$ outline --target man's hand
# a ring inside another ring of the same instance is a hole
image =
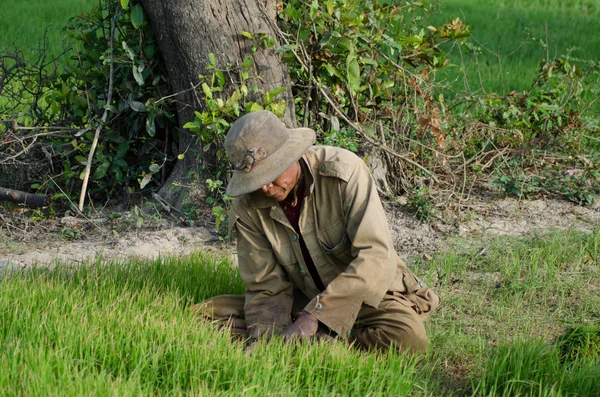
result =
[[[319,323],[318,319],[310,313],[303,311],[302,313],[290,327],[286,331],[283,336],[285,341],[287,342],[295,340],[300,340],[309,339],[314,336],[317,331]]]

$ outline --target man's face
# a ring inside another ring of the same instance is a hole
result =
[[[261,188],[265,195],[276,200],[278,202],[283,201],[290,193],[296,184],[300,171],[300,167],[298,162],[296,162],[277,178],[271,182],[265,185]]]

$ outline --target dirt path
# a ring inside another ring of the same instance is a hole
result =
[[[98,227],[82,219],[69,217],[32,224],[27,219],[3,216],[0,223],[0,270],[25,268],[37,264],[50,264],[55,261],[78,263],[95,260],[100,257],[105,260],[124,260],[130,257],[154,258],[167,255],[184,255],[200,249],[233,255],[235,250],[232,244],[224,244],[213,234],[210,226],[183,227],[161,220],[145,220],[142,228],[136,229],[134,223],[127,221],[129,214],[124,214],[122,218],[116,219],[101,218],[96,220]],[[551,200],[519,201],[510,197],[489,203],[474,204],[471,210],[447,222],[437,219],[425,224],[420,222],[404,207],[389,210],[389,220],[397,251],[405,258],[417,255],[428,255],[444,247],[448,239],[481,239],[499,235],[516,236],[531,234],[536,231],[556,229],[561,230],[572,228],[591,231],[600,225],[600,205],[581,207],[565,201]]]

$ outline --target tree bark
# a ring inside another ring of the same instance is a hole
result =
[[[207,75],[211,73],[204,68],[209,64],[208,53],[215,54],[219,67],[223,67],[227,64],[240,65],[245,57],[249,56],[253,41],[243,36],[240,32],[265,33],[276,38],[268,22],[276,19],[276,2],[272,0],[140,0],[151,25],[167,68],[172,92],[176,94],[178,123],[179,127],[179,153],[186,153],[184,159],[179,161],[165,184],[161,187],[159,194],[162,198],[176,208],[181,208],[185,195],[185,189],[180,188],[189,183],[191,174],[198,173],[203,160],[199,157],[202,152],[196,139],[181,128],[185,123],[193,120],[194,110],[202,106],[195,100],[196,95],[191,88],[198,83],[200,74]],[[282,94],[288,103],[288,111],[285,117],[286,124],[291,127],[295,125],[295,119],[288,69],[281,61],[281,56],[272,49],[265,50],[260,49],[253,55],[256,74],[260,76],[259,87],[267,91],[283,86],[289,88]]]
[[[37,208],[49,205],[50,203],[50,196],[37,195],[11,189],[8,189],[0,187],[0,202],[7,201],[19,204],[24,204],[32,208]]]

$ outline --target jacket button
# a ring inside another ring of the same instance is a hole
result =
[[[300,275],[304,277],[305,275],[306,277],[306,271],[303,269],[300,270]]]
[[[293,235],[290,235],[290,238],[292,242],[296,242],[297,241],[297,237],[294,233]]]
[[[316,310],[318,310],[322,309],[322,304],[320,303],[319,302],[316,306]]]
[[[320,168],[322,170],[320,171],[325,171],[325,167],[326,168],[324,164],[322,164]]]

